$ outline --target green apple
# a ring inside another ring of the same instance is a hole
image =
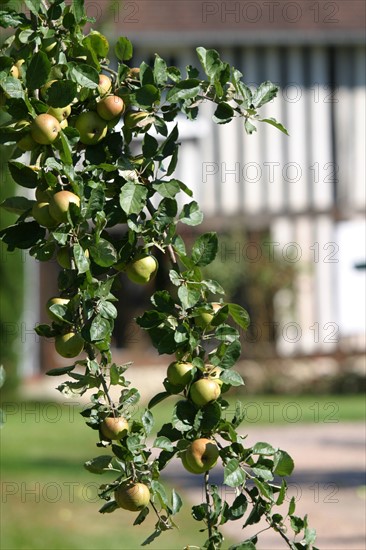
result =
[[[60,321],[56,315],[49,308],[53,305],[67,305],[70,301],[69,299],[58,297],[53,297],[48,300],[46,304],[46,311],[48,315],[52,320],[56,322],[60,322]]]
[[[158,263],[154,256],[146,254],[138,256],[129,263],[126,268],[126,272],[128,277],[131,281],[142,285],[146,284],[155,277],[158,267]]]
[[[25,152],[34,150],[38,145],[36,141],[35,141],[30,133],[24,136],[17,142],[17,146],[21,151]]]
[[[186,450],[186,454],[185,458],[187,464],[193,473],[200,474],[204,473],[212,468],[216,465],[219,453],[216,443],[212,440],[205,438],[201,438],[193,441]]]
[[[103,97],[108,94],[109,94],[112,88],[112,81],[107,75],[101,74],[99,76],[99,82],[98,87],[97,89],[100,96]]]
[[[139,511],[149,505],[150,499],[150,493],[149,489],[146,484],[141,483],[127,482],[128,483],[123,483],[119,486],[117,488],[114,493],[115,499],[119,507],[131,511]]]
[[[185,451],[180,454],[180,459],[181,457],[182,464],[187,471],[193,474],[197,474],[202,472],[197,471],[197,467],[196,469],[190,467],[187,460],[187,455],[186,451]]]
[[[220,395],[221,391],[220,386],[216,381],[208,378],[203,378],[193,383],[190,389],[190,397],[195,404],[199,407],[202,407],[211,402],[216,400]]]
[[[171,363],[168,367],[167,372],[167,376],[168,380],[172,385],[179,386],[186,386],[190,382],[191,376],[191,372],[194,367],[193,367],[192,363],[179,361]]]
[[[67,118],[71,113],[71,105],[68,105],[68,106],[60,108],[56,108],[50,107],[47,112],[49,114],[53,116],[60,122],[61,122]]]
[[[32,210],[32,215],[35,220],[42,226],[48,228],[52,228],[56,226],[57,222],[50,213],[49,206],[49,202],[38,202],[33,205]]]
[[[199,313],[199,315],[194,318],[194,321],[196,325],[197,326],[204,329],[208,329],[212,328],[211,323],[214,317],[215,313],[216,313],[221,309],[222,305],[222,304],[214,302],[208,305],[212,306],[211,307],[213,311],[212,313],[209,311],[203,311]]]
[[[102,435],[108,439],[113,440],[118,440],[127,435],[129,426],[128,421],[123,417],[106,417],[102,422],[100,428]]]
[[[80,207],[80,198],[73,193],[69,191],[64,190],[56,193],[51,197],[50,202],[50,213],[53,218],[59,223],[67,221],[67,213],[69,209],[71,202],[79,207]]]
[[[107,133],[107,125],[106,121],[101,118],[96,112],[92,111],[87,111],[80,114],[77,118],[75,122],[75,127],[78,131],[80,135],[80,141],[85,145],[94,145],[101,141],[105,137]]]
[[[37,116],[33,121],[31,125],[31,135],[35,142],[44,145],[52,144],[58,136],[61,130],[60,124],[58,120],[53,116],[49,114],[45,113]]]
[[[122,115],[125,109],[124,101],[118,96],[114,95],[110,95],[105,97],[98,102],[96,109],[98,114],[103,120],[110,121],[117,117]]]
[[[60,122],[60,126],[62,130],[63,129],[67,127],[68,125],[68,120],[66,119],[64,119]]]
[[[82,351],[84,347],[84,341],[82,337],[77,333],[73,332],[55,336],[55,348],[58,353],[63,357],[68,358],[72,358],[78,356]]]

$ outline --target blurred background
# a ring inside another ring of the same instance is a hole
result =
[[[293,453],[300,472],[294,482],[301,492],[299,503],[304,514],[311,507],[310,519],[322,535],[318,546],[331,550],[364,549],[365,522],[364,430],[366,261],[365,192],[365,5],[363,0],[315,1],[184,1],[178,0],[86,1],[88,15],[97,19],[93,27],[106,35],[111,42],[122,34],[134,43],[133,68],[143,61],[152,62],[156,53],[183,71],[187,65],[199,66],[195,47],[217,48],[222,58],[239,68],[247,85],[257,86],[267,78],[281,87],[277,99],[263,109],[262,115],[278,119],[289,129],[290,138],[271,127],[258,123],[258,132],[248,137],[240,121],[219,127],[211,121],[212,107],[205,103],[196,122],[180,121],[181,150],[176,176],[190,186],[206,217],[199,228],[181,227],[181,234],[189,244],[204,230],[216,230],[220,238],[219,254],[206,275],[218,280],[227,291],[225,301],[235,301],[248,309],[252,320],[249,330],[242,334],[243,354],[238,366],[247,386],[238,395],[247,406],[248,419],[242,430],[260,439],[259,433]],[[86,546],[82,526],[90,513],[94,518],[99,504],[79,492],[72,505],[64,490],[54,502],[43,494],[23,495],[20,479],[35,484],[39,474],[60,485],[80,475],[81,463],[96,452],[93,432],[80,436],[81,417],[69,415],[83,403],[62,404],[53,380],[43,375],[49,369],[68,364],[54,352],[53,343],[40,340],[34,333],[34,325],[47,321],[44,304],[57,290],[58,263],[37,263],[24,252],[9,252],[0,244],[0,295],[1,361],[7,373],[2,400],[8,423],[2,431],[7,483],[5,504],[24,519],[23,530],[7,522],[3,548],[138,548],[143,534],[120,545],[116,518],[102,518],[87,529],[93,534]],[[159,257],[161,268],[152,286],[137,288],[121,275],[119,313],[115,329],[113,355],[116,362],[134,361],[129,378],[141,388],[143,404],[161,388],[170,357],[159,357],[133,319],[147,307],[153,290],[167,284],[168,265]],[[8,152],[2,148],[1,200],[17,192],[5,165]],[[37,537],[29,524],[29,502],[37,512],[44,538]],[[179,548],[183,541],[166,542],[160,539],[154,548]],[[47,526],[45,508],[55,510],[55,525]],[[280,543],[264,539],[262,550],[281,548]],[[1,210],[1,228],[16,218]],[[339,532],[329,534],[328,517],[333,516]],[[76,437],[75,450],[71,457],[66,442]],[[181,482],[192,494],[199,489],[182,478]],[[78,483],[88,483],[91,475],[83,472]],[[168,406],[156,412],[164,419]],[[106,546],[105,529],[111,534]],[[82,519],[75,521],[75,508]]]

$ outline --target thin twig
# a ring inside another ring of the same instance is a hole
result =
[[[209,471],[206,471],[204,477],[205,485],[205,489],[207,508],[207,515],[206,513],[207,520],[208,536],[210,540],[211,538],[213,533],[212,532],[212,527],[210,515],[211,510],[209,486]]]

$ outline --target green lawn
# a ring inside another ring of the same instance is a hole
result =
[[[82,465],[86,460],[104,453],[102,449],[95,447],[95,433],[84,425],[84,420],[73,407],[48,404],[20,403],[18,412],[9,414],[1,433],[2,499],[1,503],[0,546],[2,550],[38,550],[42,549],[57,550],[79,549],[84,550],[137,549],[152,531],[155,523],[153,513],[141,526],[131,527],[137,514],[121,510],[101,516],[98,511],[103,503],[97,496],[97,487],[103,482],[114,478],[110,476],[96,476],[86,471]],[[165,533],[148,547],[155,549],[178,549],[190,544],[200,546],[206,538],[198,532],[200,525],[190,517],[190,506],[185,506],[177,516],[176,522],[179,528]],[[181,487],[175,488],[182,495]]]
[[[122,510],[101,517],[98,511],[102,503],[97,496],[97,486],[108,480],[107,476],[95,476],[83,469],[82,464],[87,460],[104,452],[95,446],[96,434],[84,426],[84,420],[72,404],[63,406],[50,403],[19,403],[11,406],[5,404],[4,409],[8,412],[6,423],[1,432],[2,498],[1,508],[0,543],[1,550],[71,550],[75,549],[86,550],[131,550],[140,548],[143,540],[152,532],[154,523],[153,515],[141,526],[131,527],[136,515]],[[245,432],[245,425],[304,422],[313,423],[356,420],[361,421],[365,416],[365,401],[363,396],[303,396],[299,397],[283,396],[240,397],[247,410],[247,420],[243,422],[241,431]],[[187,544],[199,546],[205,538],[199,532],[200,525],[190,517],[190,506],[185,506],[176,519],[180,529],[165,533],[152,544],[149,548],[176,550],[184,548]],[[175,400],[171,398],[153,408],[157,428],[168,420]],[[229,398],[228,419],[233,414],[236,398]],[[177,491],[184,497],[184,488],[176,486]],[[229,540],[224,547],[230,546]]]

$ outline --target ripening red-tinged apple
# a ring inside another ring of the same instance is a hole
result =
[[[79,207],[80,207],[80,198],[72,192],[65,190],[55,193],[50,199],[50,213],[53,218],[59,223],[67,221],[67,213],[70,207],[71,202]]]
[[[119,507],[131,511],[139,511],[149,505],[150,499],[150,491],[146,484],[140,483],[127,482],[122,484],[118,486],[114,493],[115,499]]]
[[[123,114],[125,107],[123,100],[119,96],[113,95],[105,97],[98,102],[96,109],[98,114],[103,120],[110,121]]]
[[[63,357],[68,358],[72,358],[78,356],[82,351],[84,347],[84,341],[82,337],[77,333],[71,331],[71,332],[65,334],[57,335],[55,338],[55,348],[58,353]]]
[[[75,122],[75,127],[78,131],[80,135],[80,141],[85,145],[95,145],[101,141],[106,136],[108,128],[107,126],[107,122],[100,117],[95,111],[87,111],[80,114],[77,118]]]
[[[118,440],[127,435],[129,426],[128,421],[123,417],[107,417],[101,422],[100,428],[102,435],[108,439],[113,440]]]
[[[37,116],[33,121],[31,125],[31,135],[34,141],[40,144],[44,145],[48,145],[54,142],[58,136],[61,130],[60,124],[58,120],[53,116],[49,114],[44,113]]]
[[[221,392],[220,385],[214,380],[207,378],[202,378],[192,384],[189,395],[191,399],[198,407],[202,407],[211,402],[216,400],[220,396]]]
[[[126,272],[128,277],[131,281],[142,285],[146,284],[155,277],[158,267],[158,263],[154,256],[147,254],[143,254],[136,257],[128,264],[126,268]]]
[[[183,465],[187,464],[191,473],[201,474],[213,468],[216,464],[219,456],[219,452],[215,441],[205,438],[200,438],[195,440],[187,447],[184,458],[182,461]]]
[[[179,386],[186,386],[190,382],[191,376],[191,372],[194,367],[193,367],[192,363],[179,361],[171,363],[168,367],[167,372],[167,376],[168,380],[172,385]]]

